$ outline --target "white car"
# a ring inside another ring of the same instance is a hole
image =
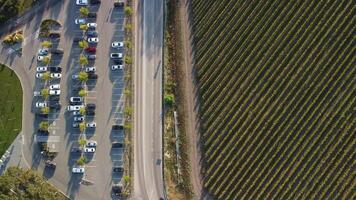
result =
[[[76,0],[76,5],[84,6],[88,5],[88,0]]]
[[[42,61],[44,58],[44,56],[38,56],[37,59],[38,61]]]
[[[77,80],[79,76],[80,75],[72,75],[72,79],[75,80]]]
[[[49,95],[60,95],[60,90],[49,90]]]
[[[97,71],[96,70],[96,68],[94,67],[86,67],[85,70],[85,72],[90,73]]]
[[[92,153],[95,152],[95,148],[84,148],[84,152]]]
[[[113,48],[122,48],[124,45],[124,43],[122,42],[113,42],[112,45]]]
[[[80,111],[74,111],[73,114],[74,116],[78,116],[81,115]]]
[[[100,40],[96,37],[91,37],[90,39],[89,37],[87,41],[90,43],[98,43],[99,41]]]
[[[40,108],[47,107],[47,103],[45,102],[36,102],[36,105],[34,105],[38,108]]]
[[[34,96],[41,96],[41,92],[39,91],[34,91]]]
[[[97,24],[95,23],[87,23],[87,27],[90,28],[91,28],[95,29],[97,26]]]
[[[89,128],[95,128],[96,126],[96,122],[90,122],[86,124],[86,127]]]
[[[83,97],[71,97],[70,100],[71,103],[79,103],[83,102]]]
[[[112,53],[111,52],[110,57],[114,59],[123,58],[123,54],[121,53]]]
[[[89,140],[88,142],[87,140],[86,146],[89,147],[96,147],[97,145],[97,141]]]
[[[86,20],[82,18],[78,18],[76,19],[75,20],[75,24],[85,24],[86,22]]]
[[[38,51],[38,55],[43,56],[47,55],[48,54],[48,50],[46,49],[39,49]]]
[[[72,173],[84,173],[85,172],[85,168],[83,167],[75,167],[73,168],[72,169]]]
[[[36,78],[42,78],[43,77],[43,73],[36,73]]]
[[[111,68],[113,70],[123,70],[123,65],[112,65]]]
[[[49,88],[49,89],[53,90],[56,89],[60,89],[60,84],[52,84],[54,85],[50,85]]]
[[[57,78],[57,79],[61,78],[62,74],[61,76],[61,73],[51,73],[50,76],[52,78]]]
[[[47,67],[37,67],[36,70],[38,72],[46,72],[47,71]]]
[[[82,108],[84,108],[84,105],[74,105],[70,106],[67,106],[67,110],[70,111],[78,111]]]

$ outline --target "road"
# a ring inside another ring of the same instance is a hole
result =
[[[138,1],[136,7],[137,12],[136,23],[136,44],[135,61],[136,65],[134,81],[135,86],[134,141],[134,190],[133,199],[152,200],[157,200],[164,195],[163,173],[162,164],[162,58],[163,36],[163,0],[145,0],[143,1]]]
[[[28,167],[36,170],[60,190],[73,199],[111,199],[111,184],[121,180],[121,175],[114,176],[112,172],[112,166],[122,162],[122,152],[111,150],[111,141],[123,141],[123,133],[112,133],[111,128],[113,123],[122,123],[124,77],[122,72],[111,72],[110,67],[112,63],[108,55],[114,50],[110,47],[112,41],[122,41],[124,36],[123,25],[124,19],[123,8],[113,10],[113,1],[102,1],[101,6],[88,6],[90,12],[97,12],[97,22],[100,42],[97,46],[97,58],[95,62],[89,64],[97,67],[98,81],[88,81],[89,91],[86,103],[96,103],[96,117],[88,119],[97,122],[96,130],[86,132],[89,139],[99,142],[95,154],[88,156],[89,160],[86,166],[85,178],[93,182],[93,185],[81,185],[80,181],[82,177],[77,175],[72,175],[71,170],[78,156],[70,153],[70,147],[78,141],[79,131],[72,128],[73,119],[72,115],[65,111],[69,98],[74,94],[71,87],[75,84],[71,79],[71,75],[78,72],[78,60],[81,49],[72,40],[83,32],[74,23],[75,18],[79,17],[79,9],[74,0],[64,0],[41,9],[19,27],[24,31],[25,40],[23,44],[22,57],[0,44],[0,62],[4,63],[11,67],[19,77],[23,90],[23,118],[22,123],[23,157]],[[59,65],[63,68],[62,79],[52,83],[60,83],[61,89],[60,102],[62,106],[61,110],[52,114],[50,118],[50,135],[60,139],[55,145],[59,148],[59,152],[54,161],[58,164],[55,172],[49,172],[45,169],[38,145],[34,140],[39,121],[34,114],[34,104],[42,99],[33,97],[33,90],[40,90],[44,85],[43,81],[35,79],[36,68],[39,64],[35,57],[40,46],[40,41],[37,37],[38,29],[42,20],[49,18],[55,19],[62,24],[61,34],[61,40],[53,44],[65,50],[63,57],[58,59],[53,59],[52,65]]]

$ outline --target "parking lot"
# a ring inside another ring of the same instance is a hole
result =
[[[124,100],[123,94],[124,90],[124,69],[111,70],[112,65],[117,65],[110,57],[111,53],[124,53],[124,48],[111,48],[112,43],[117,41],[124,42],[124,32],[123,28],[124,18],[123,7],[113,8],[113,1],[104,1],[99,5],[92,5],[86,6],[91,13],[96,13],[96,19],[90,19],[86,22],[92,22],[97,24],[98,40],[100,41],[95,45],[89,43],[89,47],[96,47],[96,59],[81,68],[78,61],[80,54],[89,55],[86,51],[79,47],[78,43],[72,41],[79,36],[88,41],[88,37],[74,21],[80,17],[79,9],[83,6],[77,6],[75,1],[64,0],[50,8],[48,12],[34,18],[25,28],[25,39],[22,58],[16,58],[15,63],[21,65],[21,70],[25,71],[31,90],[31,96],[27,95],[29,101],[25,102],[30,109],[24,112],[29,112],[32,116],[25,114],[28,118],[24,130],[33,130],[24,132],[26,138],[30,138],[24,146],[24,156],[32,167],[41,173],[53,184],[70,197],[77,199],[108,199],[113,198],[111,191],[112,185],[121,181],[122,173],[113,172],[113,167],[123,165],[123,148],[111,148],[111,142],[124,143],[124,130],[112,130],[112,124],[123,124]],[[60,40],[51,40],[54,49],[64,49],[63,56],[52,56],[50,64],[47,65],[37,60],[38,52],[44,39],[38,37],[39,25],[43,19],[50,19],[58,20],[62,26],[57,31],[61,33]],[[84,101],[84,105],[95,104],[95,115],[91,116],[85,115],[85,123],[96,122],[96,128],[86,128],[83,133],[77,128],[73,128],[74,117],[73,112],[67,110],[71,97],[77,97],[79,92],[73,90],[79,87],[87,88],[87,95]],[[38,133],[40,121],[48,120],[49,124],[47,142],[54,151],[58,151],[58,155],[53,160],[56,164],[56,169],[52,170],[45,167],[44,160],[36,143],[44,139]],[[47,81],[35,76],[39,73],[46,73],[36,71],[39,66],[56,67],[62,67],[61,78],[51,78]],[[81,136],[89,140],[98,142],[94,153],[81,153],[71,152],[73,147],[78,147],[78,141]],[[72,75],[76,75],[87,67],[95,67],[98,78],[94,80],[89,80],[84,84],[77,80],[73,80]],[[35,91],[39,91],[52,85],[60,85],[60,95],[51,95],[47,101],[42,96],[33,96]],[[56,101],[61,105],[57,108],[51,108],[47,119],[35,115],[41,111],[38,105],[45,102],[52,107]],[[85,173],[72,173],[73,167],[78,167],[76,162],[81,155],[86,156]],[[12,56],[11,50],[2,53]],[[52,100],[53,96],[59,96],[58,101]]]

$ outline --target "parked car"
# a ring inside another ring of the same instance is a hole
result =
[[[122,184],[118,183],[119,184],[114,184],[112,187],[112,193],[116,196],[121,196],[123,191],[123,187]]]
[[[82,103],[83,101],[83,97],[71,97],[70,100],[71,103]]]
[[[49,107],[52,109],[59,110],[61,106],[59,102],[57,101],[50,101],[49,103]]]
[[[123,54],[121,53],[111,53],[110,56],[112,59],[122,59],[123,58]]]
[[[80,122],[84,121],[84,116],[77,116],[75,117],[74,118],[75,123],[76,122]]]
[[[117,142],[113,142],[112,144],[112,148],[124,148],[124,143]]]
[[[83,167],[75,167],[73,168],[72,169],[72,173],[84,173],[85,172],[85,168]]]
[[[93,19],[97,18],[97,14],[94,12],[89,12],[87,16],[89,18],[95,18]]]
[[[34,91],[34,96],[42,96],[40,91]]]
[[[97,37],[98,36],[98,32],[94,31],[87,31],[86,33],[88,37]]]
[[[90,122],[86,124],[86,127],[89,128],[96,128],[96,122]]]
[[[75,111],[71,114],[73,114],[73,116],[77,116],[82,115],[80,111]]]
[[[88,116],[94,116],[95,115],[95,111],[91,110],[86,110],[85,114]]]
[[[123,70],[123,65],[112,65],[111,68],[113,70]]]
[[[125,43],[116,41],[112,43],[112,47],[115,48],[120,48],[124,47],[124,44]]]
[[[123,125],[115,124],[116,125],[112,125],[112,130],[123,130],[124,128],[124,126]]]
[[[95,23],[87,23],[87,27],[90,29],[95,29],[97,26],[97,24]]]
[[[71,150],[71,152],[76,153],[81,153],[82,152],[82,148],[78,147],[72,147]]]
[[[46,49],[39,49],[38,51],[38,55],[43,56],[47,55],[48,54],[48,50]]]
[[[113,168],[113,172],[123,172],[124,170],[125,169],[121,166],[114,166]]]
[[[49,36],[50,38],[55,39],[60,38],[61,34],[57,32],[53,32],[55,33],[50,33]]]
[[[95,43],[95,44],[99,42],[99,39],[96,37],[91,37],[86,40],[90,43]]]
[[[85,50],[86,52],[91,53],[95,53],[96,52],[96,48],[94,47],[87,47]]]
[[[60,95],[60,90],[49,90],[49,95]]]
[[[74,122],[72,125],[73,128],[79,128],[79,123],[78,122]]]
[[[52,169],[56,168],[56,163],[54,161],[46,160],[45,165],[45,166],[49,168],[54,168]]]
[[[60,99],[60,97],[56,95],[50,95],[49,97],[49,101],[59,101]]]
[[[46,67],[37,67],[36,70],[38,72],[46,72],[48,68]]]
[[[88,103],[90,104],[86,104],[86,109],[89,110],[95,110],[96,109],[96,105],[92,103]]]
[[[50,51],[51,53],[56,55],[60,55],[64,53],[64,50],[62,49],[50,49]]]
[[[49,135],[49,131],[47,130],[38,129],[37,132],[37,134],[44,136],[45,136]]]
[[[96,55],[87,55],[87,59],[90,60],[95,60],[96,59]]]
[[[53,84],[49,86],[49,89],[53,90],[56,89],[60,89],[60,84]]]
[[[86,142],[86,146],[89,147],[96,147],[97,145],[97,141],[90,140]]]
[[[48,114],[40,113],[36,113],[37,116],[41,118],[48,118]]]
[[[76,0],[76,5],[84,6],[88,5],[88,0]]]
[[[120,0],[114,0],[114,7],[123,7],[124,5],[124,1]]]
[[[62,77],[61,73],[51,73],[50,76],[52,78],[60,79]]]
[[[71,106],[67,106],[67,110],[70,111],[78,111],[85,106],[81,105],[69,105]]]
[[[42,61],[44,58],[44,56],[37,56],[37,59],[38,61]]]
[[[84,148],[84,152],[90,153],[94,153],[95,152],[95,148]]]
[[[72,89],[73,92],[78,92],[83,89],[85,89],[81,86],[73,86]]]
[[[94,67],[86,67],[85,70],[85,72],[90,73],[95,73],[96,72],[96,68]]]
[[[78,74],[74,74],[73,76],[72,74],[72,79],[75,80],[76,80],[80,77],[79,76]]]
[[[75,19],[75,24],[86,24],[86,19],[82,18],[79,18]]]
[[[38,108],[40,108],[47,107],[47,103],[45,102],[36,102],[35,106]]]
[[[89,73],[88,75],[88,79],[97,79],[98,77],[98,75],[97,74]]]
[[[58,66],[56,67],[48,67],[49,71],[52,73],[61,73],[62,72],[62,68]]]
[[[113,62],[117,65],[122,65],[123,64],[123,60],[121,59],[114,59]]]
[[[36,73],[35,77],[36,75],[36,78],[43,78],[43,74],[45,73]]]
[[[101,0],[91,0],[90,3],[94,5],[96,4],[100,4],[101,2]]]

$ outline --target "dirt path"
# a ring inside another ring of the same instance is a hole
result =
[[[190,15],[189,6],[190,8],[190,0],[179,0],[179,14],[180,18],[179,25],[181,29],[182,44],[183,46],[182,53],[183,57],[182,64],[182,87],[183,95],[186,131],[189,142],[189,151],[188,153],[191,166],[191,180],[193,188],[193,191],[195,195],[195,199],[213,199],[205,193],[202,186],[201,165],[200,143],[199,138],[199,128],[198,107],[199,102],[197,101],[196,94],[197,87],[194,74],[193,59],[194,53],[192,50],[191,42]]]

